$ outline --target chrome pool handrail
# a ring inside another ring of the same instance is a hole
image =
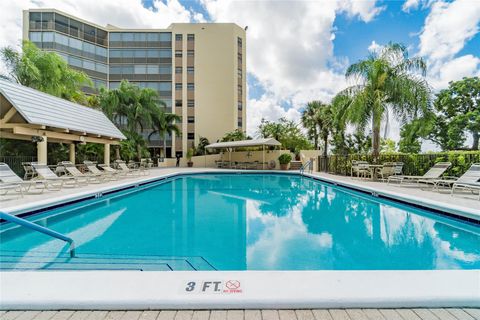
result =
[[[311,172],[313,168],[312,167],[312,159],[310,159],[300,168],[300,172],[302,175],[307,167],[308,167],[309,172]]]
[[[70,257],[75,257],[75,244],[73,239],[65,235],[50,229],[31,222],[25,219],[17,217],[11,214],[0,212],[0,219],[2,219],[19,225],[28,228],[32,230],[37,231],[50,236],[64,241],[69,243]]]

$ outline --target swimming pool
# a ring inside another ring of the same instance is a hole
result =
[[[76,241],[77,257],[70,259],[64,242],[7,223],[1,224],[0,267],[5,270],[45,269],[172,270],[395,270],[480,269],[480,226],[444,217],[435,213],[332,185],[306,177],[288,174],[196,174],[179,176],[146,186],[111,194],[29,216],[28,219],[69,236]]]

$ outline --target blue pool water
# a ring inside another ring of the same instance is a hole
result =
[[[127,191],[63,207],[32,216],[28,219],[72,237],[77,244],[77,257],[69,260],[66,245],[61,241],[5,223],[1,226],[0,241],[0,267],[4,269],[130,269],[153,270],[307,270],[420,269],[480,269],[480,227],[404,205],[334,186],[296,175],[262,174],[203,174],[178,177],[138,191]]]

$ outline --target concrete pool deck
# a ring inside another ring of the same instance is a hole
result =
[[[116,320],[240,320],[475,320],[480,319],[480,309],[464,308],[437,308],[433,309],[311,309],[289,310],[183,310],[179,311],[173,310],[112,311],[73,311],[69,310],[59,311],[20,311],[0,312],[0,319],[5,320]]]

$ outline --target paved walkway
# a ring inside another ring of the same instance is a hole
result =
[[[480,320],[480,309],[460,308],[436,309],[336,309],[294,310],[189,310],[177,311],[173,310],[159,311],[7,311],[0,311],[0,320],[7,320],[127,320],[370,320]]]

